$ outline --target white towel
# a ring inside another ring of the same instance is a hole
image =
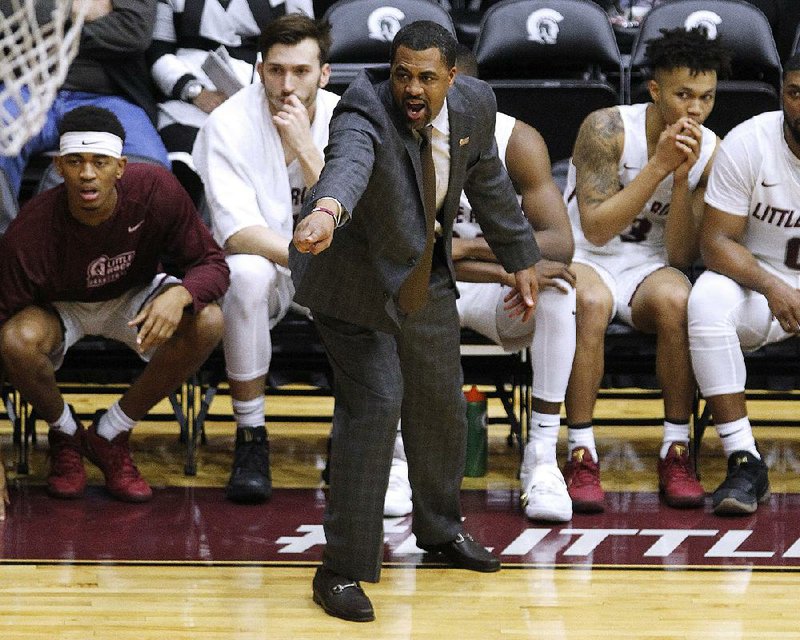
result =
[[[199,132],[194,146],[193,157],[196,168],[204,182],[207,202],[211,212],[212,230],[216,241],[222,246],[231,235],[248,226],[265,226],[289,239],[293,231],[291,191],[282,143],[270,113],[263,85],[258,83],[246,87],[230,98],[213,112]],[[328,143],[328,124],[339,97],[331,92],[318,90],[315,117],[311,130],[315,146],[322,151]]]

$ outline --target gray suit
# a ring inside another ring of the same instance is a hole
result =
[[[393,102],[386,71],[372,70],[362,73],[346,91],[333,116],[323,172],[305,203],[303,217],[319,197],[330,196],[340,201],[353,218],[335,232],[330,247],[316,256],[298,253],[292,245],[289,258],[298,303],[311,308],[334,371],[336,401],[332,437],[330,493],[325,519],[326,546],[323,563],[332,571],[356,580],[378,581],[383,548],[382,513],[397,419],[401,416],[414,503],[413,530],[421,544],[448,543],[461,532],[459,493],[463,473],[466,427],[459,353],[460,328],[455,305],[455,280],[450,253],[452,227],[462,188],[470,199],[489,244],[509,273],[525,269],[538,260],[539,252],[508,177],[498,157],[493,132],[496,105],[490,87],[477,79],[458,76],[447,97],[450,132],[450,177],[447,195],[439,214],[444,234],[434,260],[427,303],[420,311],[404,316],[397,307],[398,290],[424,251],[426,231],[419,146]]]

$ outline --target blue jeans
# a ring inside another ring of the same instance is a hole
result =
[[[56,98],[48,113],[44,128],[24,145],[18,156],[0,156],[0,168],[4,171],[13,193],[18,195],[25,167],[29,159],[41,153],[58,150],[59,146],[58,124],[66,113],[78,107],[91,105],[108,109],[118,117],[126,132],[126,140],[122,150],[124,154],[150,158],[170,168],[170,163],[165,146],[150,119],[142,108],[121,97],[84,92],[62,90],[57,93]]]

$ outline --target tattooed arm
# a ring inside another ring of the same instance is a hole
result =
[[[617,108],[613,107],[596,111],[589,115],[580,127],[574,150],[573,161],[576,168],[576,191],[583,232],[588,240],[598,246],[602,246],[629,227],[663,179],[675,169],[685,158],[684,154],[675,152],[675,138],[683,123],[667,127],[659,139],[655,152],[637,176],[623,189],[619,183],[618,168],[624,145],[624,130],[622,120]]]

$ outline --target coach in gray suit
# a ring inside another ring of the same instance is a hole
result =
[[[462,530],[459,494],[464,465],[466,432],[454,271],[450,255],[452,228],[462,188],[472,202],[488,242],[507,271],[516,275],[517,295],[508,302],[510,314],[531,314],[537,294],[533,265],[540,257],[531,229],[521,211],[511,183],[498,158],[493,133],[496,104],[490,87],[477,79],[455,75],[456,42],[444,27],[423,20],[402,28],[392,43],[390,71],[369,70],[353,81],[334,112],[323,172],[308,198],[290,249],[290,265],[296,288],[295,301],[311,308],[334,372],[335,398],[330,465],[330,494],[324,522],[327,545],[313,584],[314,600],[332,615],[357,622],[375,619],[371,603],[357,581],[378,581],[383,553],[382,513],[398,419],[402,416],[402,428],[413,494],[413,528],[418,546],[458,567],[487,572],[500,569],[499,560]]]

